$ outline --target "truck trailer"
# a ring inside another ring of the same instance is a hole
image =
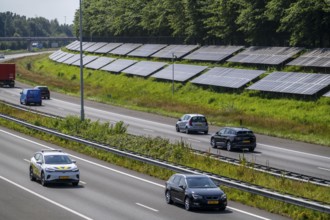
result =
[[[16,69],[15,64],[1,63],[0,64],[0,86],[7,86],[11,87],[11,88],[15,86]]]

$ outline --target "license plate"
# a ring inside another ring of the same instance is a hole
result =
[[[243,143],[250,143],[250,141],[248,140],[244,140]]]
[[[219,204],[219,201],[215,201],[217,200],[213,201],[208,201],[208,204]]]
[[[59,179],[69,179],[69,176],[60,176]]]

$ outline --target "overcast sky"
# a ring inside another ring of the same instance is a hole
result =
[[[79,0],[0,0],[0,12],[5,12],[9,11],[21,16],[25,16],[29,18],[38,17],[43,17],[49,20],[57,19],[60,24],[72,24],[73,22],[75,10],[79,9]]]

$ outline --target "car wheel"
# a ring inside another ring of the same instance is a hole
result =
[[[30,167],[29,172],[29,176],[31,181],[35,181],[36,180],[34,176],[32,167]]]
[[[188,128],[186,128],[186,134],[189,134],[190,132]]]
[[[214,138],[211,139],[211,144],[212,148],[216,148],[216,146],[217,148],[216,143]]]
[[[180,132],[179,126],[177,124],[176,127],[176,132]]]
[[[190,201],[189,197],[186,197],[185,200],[185,204],[184,202],[185,208],[188,212],[189,211],[191,210]]]
[[[42,172],[41,174],[41,178],[40,182],[41,180],[41,185],[43,186],[47,186],[47,184],[45,178],[44,172]]]
[[[79,182],[80,181],[76,182],[72,182],[73,187],[74,186],[78,186]]]
[[[224,211],[226,208],[226,206],[222,207],[219,208],[220,211]]]
[[[249,152],[254,152],[254,149],[256,148],[251,147],[250,149],[249,147]]]
[[[171,198],[170,192],[168,189],[165,194],[166,203],[168,204],[172,204],[173,202]]]
[[[227,151],[231,151],[232,149],[231,142],[229,141],[227,141],[226,145]]]
[[[207,135],[208,133],[208,131],[205,131],[204,134]]]

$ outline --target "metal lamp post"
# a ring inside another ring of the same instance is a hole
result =
[[[81,101],[81,121],[85,120],[84,119],[84,89],[83,72],[83,64],[82,43],[82,0],[78,0],[80,1],[80,13],[79,18],[80,26],[79,24],[80,34],[80,83]]]

